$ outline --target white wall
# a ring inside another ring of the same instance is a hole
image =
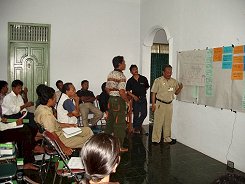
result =
[[[168,39],[170,40],[170,62],[173,66],[175,72],[172,76],[176,77],[177,55],[177,51],[209,48],[220,46],[245,44],[245,28],[244,24],[245,14],[245,1],[241,0],[236,0],[232,1],[228,0],[204,0],[187,0],[183,1],[177,0],[170,1],[166,0],[141,0],[141,46],[142,70],[144,75],[149,75],[150,67],[150,55],[149,53],[152,39],[152,34],[161,28],[166,30]],[[245,113],[239,113],[236,114],[228,110],[223,110],[215,108],[175,101],[174,106],[174,111],[172,131],[174,136],[181,142],[214,158],[226,164],[226,158],[234,162],[236,168],[245,172],[245,120]],[[228,148],[232,139],[232,143],[228,154]],[[232,137],[233,124],[234,125],[233,140]]]
[[[0,71],[0,79],[7,79],[7,28],[8,22],[44,23],[51,24],[51,39],[50,62],[50,85],[54,87],[56,80],[60,79],[64,81],[69,81],[74,83],[77,88],[80,88],[80,81],[87,78],[90,82],[90,88],[97,95],[100,91],[100,86],[106,79],[109,72],[113,69],[112,62],[112,58],[117,55],[124,55],[127,66],[125,73],[128,78],[130,75],[128,68],[132,63],[139,64],[140,48],[139,50],[140,36],[140,0],[74,0],[70,1],[64,0],[44,0],[40,1],[36,0],[0,0],[0,60],[1,64]]]

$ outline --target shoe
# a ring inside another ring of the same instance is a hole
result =
[[[176,144],[177,140],[176,142],[176,139],[172,139],[171,143],[170,141],[169,144],[172,145]]]
[[[156,146],[160,144],[156,142],[152,142],[152,145]]]

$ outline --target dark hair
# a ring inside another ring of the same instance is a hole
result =
[[[20,80],[14,80],[12,83],[12,87],[23,86],[23,82]]]
[[[58,89],[58,85],[59,83],[63,83],[63,81],[62,80],[57,80],[56,82],[56,86]]]
[[[124,57],[122,56],[118,56],[114,57],[112,61],[114,68],[115,69],[117,69],[119,67],[119,63],[120,64],[124,61]]]
[[[162,69],[162,71],[165,71],[166,68],[172,68],[172,66],[168,64],[166,65],[164,65]]]
[[[54,89],[43,84],[41,84],[37,87],[36,91],[38,96],[39,102],[40,104],[45,105],[47,104],[49,99],[53,98],[54,94],[55,94],[55,90]]]
[[[235,174],[228,173],[228,174],[221,176],[219,178],[212,182],[212,184],[245,184],[245,177]]]
[[[81,158],[84,165],[85,171],[85,176],[87,180],[91,180],[95,182],[98,182],[105,177],[113,172],[114,167],[115,168],[116,164],[119,164],[120,160],[120,146],[118,138],[115,137],[109,134],[101,133],[99,134],[93,135],[83,146],[82,150],[81,151]]]
[[[86,80],[84,80],[81,82],[81,86],[82,85],[87,82],[88,83],[90,81]]]
[[[101,90],[104,91],[105,91],[106,85],[107,82],[104,82],[101,86]]]
[[[68,82],[69,83],[65,83],[63,86],[62,90],[60,91],[63,93],[67,93],[65,92],[70,90],[70,85],[74,85],[72,83]]]
[[[42,88],[47,85],[41,84],[37,86],[36,91],[38,97],[40,97],[42,92]]]
[[[129,69],[130,71],[131,72],[133,68],[138,68],[137,65],[132,64]]]
[[[7,85],[9,84],[5,81],[4,80],[0,80],[0,90],[3,90],[1,89]]]

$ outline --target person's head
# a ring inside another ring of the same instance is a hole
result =
[[[0,93],[4,94],[2,95],[6,95],[6,94],[8,91],[8,83],[6,81],[2,80],[0,80]]]
[[[122,71],[125,70],[126,66],[125,61],[123,56],[117,56],[115,57],[114,57],[112,61],[114,68],[114,69],[118,69]]]
[[[23,82],[20,80],[14,80],[12,83],[12,91],[17,95],[21,94],[23,85]]]
[[[37,88],[37,90],[36,91],[39,99],[39,103],[43,105],[47,105],[51,107],[54,107],[56,103],[56,99],[55,90],[52,88],[42,84],[40,84]]]
[[[89,81],[88,80],[84,80],[81,82],[81,86],[83,90],[88,90],[89,86]]]
[[[101,86],[101,90],[104,92],[106,92],[106,88],[105,90],[106,86],[106,82],[104,82]]]
[[[64,93],[69,97],[71,97],[75,95],[76,94],[76,90],[73,84],[69,82],[64,84],[62,89],[62,93]]]
[[[163,68],[163,75],[165,79],[170,79],[172,75],[172,66],[170,65],[164,65]]]
[[[245,177],[235,174],[229,173],[228,174],[221,176],[211,183],[214,184],[245,184]]]
[[[56,80],[56,87],[61,91],[63,87],[63,81],[62,80],[58,80],[57,82]]]
[[[81,151],[81,156],[82,162],[84,166],[86,175],[85,175],[87,179],[92,181],[95,182],[99,182],[104,178],[108,176],[112,173],[116,171],[116,167],[117,167],[120,161],[120,146],[118,138],[115,137],[111,135],[103,133],[93,135],[84,145]]]
[[[137,65],[133,65],[135,64],[131,65],[129,69],[132,75],[137,75],[138,73],[138,69]]]

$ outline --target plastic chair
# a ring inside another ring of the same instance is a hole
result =
[[[69,158],[69,157],[65,155],[60,147],[56,141],[52,133],[48,132],[49,131],[44,131],[43,135],[45,139],[57,152],[60,159],[60,160],[56,165],[56,170],[55,175],[53,181],[53,183],[55,183],[56,177],[56,175],[59,175],[60,177],[60,183],[62,182],[62,178],[65,177],[69,177],[74,178],[77,183],[79,183],[81,180],[85,171],[84,169],[73,169],[69,168],[68,164]]]

